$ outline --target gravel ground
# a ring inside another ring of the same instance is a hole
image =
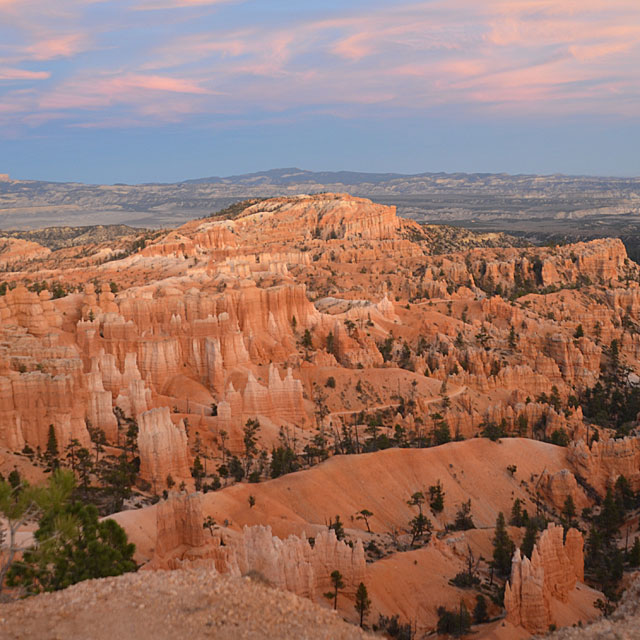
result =
[[[0,606],[0,639],[7,640],[27,639],[32,640],[167,640],[176,638],[229,640],[252,639],[311,640],[362,640],[369,637],[358,628],[345,622],[337,615],[293,594],[271,588],[248,578],[237,579],[213,576],[205,570],[190,571],[140,572],[113,578],[87,581],[56,593],[45,594]]]

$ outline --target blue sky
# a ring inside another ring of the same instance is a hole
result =
[[[171,181],[210,175],[225,175],[285,166],[299,166],[307,169],[416,172],[429,171],[475,171],[640,175],[640,2],[633,0],[437,0],[414,2],[283,0],[0,0],[0,170],[17,178],[103,182]]]

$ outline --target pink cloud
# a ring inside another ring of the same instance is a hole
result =
[[[51,74],[46,71],[31,71],[22,69],[8,68],[0,68],[0,80],[37,80],[49,78]]]
[[[149,0],[140,3],[134,6],[133,9],[141,11],[148,10],[158,10],[184,8],[233,3],[240,0]]]
[[[29,46],[24,49],[24,54],[26,58],[36,60],[46,60],[61,57],[69,57],[78,53],[86,48],[87,41],[85,34],[69,34],[61,36],[48,38],[40,40]]]
[[[201,87],[192,81],[179,78],[156,75],[126,74],[126,75],[114,78],[107,81],[102,85],[103,90],[116,92],[125,91],[129,89],[143,89],[155,91],[196,94],[207,94],[211,92]]]
[[[129,27],[129,21],[162,24],[166,14],[122,12],[109,23],[86,29],[69,18],[90,1],[60,0],[48,5],[41,0],[19,3],[0,0],[0,10],[27,17],[22,22],[26,42],[4,58],[7,46],[0,45],[0,63],[17,73],[25,60],[44,61],[69,57],[101,45],[102,32],[115,54],[106,64],[103,59],[73,75],[58,74],[42,89],[36,85],[49,71],[25,71],[22,80],[33,81],[32,111],[48,115],[87,110],[96,120],[82,126],[97,126],[94,122],[177,121],[201,112],[229,114],[238,117],[257,109],[278,113],[295,106],[356,114],[358,105],[383,105],[380,109],[413,110],[453,104],[474,111],[529,108],[566,113],[571,109],[601,113],[632,113],[631,104],[639,115],[640,57],[640,0],[426,0],[366,10],[323,11],[323,18],[302,18],[293,14],[276,24],[245,20],[241,28],[204,30],[198,22],[201,11],[174,12],[176,38],[146,40],[131,48],[130,58],[115,45],[120,28]],[[233,0],[135,0],[132,8],[142,10],[213,6]],[[39,7],[45,18],[34,19],[35,7]],[[118,104],[118,118],[106,112]],[[186,31],[180,28],[183,23],[195,27]]]

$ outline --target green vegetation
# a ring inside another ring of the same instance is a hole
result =
[[[45,487],[32,487],[24,482],[13,488],[8,482],[0,481],[0,512],[7,521],[8,539],[8,551],[0,566],[0,590],[5,576],[8,585],[19,588],[26,594],[58,590],[87,579],[119,575],[138,569],[133,557],[135,546],[127,541],[126,532],[112,519],[99,520],[98,511],[94,505],[82,503],[74,499],[75,478],[70,470],[56,469]],[[16,534],[23,525],[34,521],[38,523],[33,545],[25,549],[18,546]]]

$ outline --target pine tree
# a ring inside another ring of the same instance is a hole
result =
[[[434,513],[439,513],[443,511],[444,507],[444,499],[445,493],[442,488],[440,481],[438,479],[437,484],[429,487],[430,501],[430,507]]]
[[[605,537],[605,541],[610,540],[616,533],[621,522],[620,511],[610,488],[607,491],[600,514],[597,519],[597,523],[602,532]]]
[[[513,504],[511,512],[510,525],[519,527],[523,525],[522,511],[521,506],[521,502],[519,498],[516,498]]]
[[[416,540],[422,537],[424,533],[431,530],[431,523],[427,517],[422,513],[422,507],[425,502],[425,495],[421,492],[414,492],[408,502],[407,501],[408,506],[417,506],[419,511],[418,515],[417,515],[409,521],[410,532],[412,536],[411,545],[413,547]]]
[[[54,425],[50,423],[48,433],[48,437],[45,455],[49,469],[52,470],[59,467],[59,458],[58,460],[59,453],[57,440]]]
[[[368,532],[371,533],[370,523],[369,522],[369,518],[373,517],[374,514],[370,511],[366,509],[361,509],[356,516],[356,520],[364,520],[366,527]]]
[[[329,530],[333,530],[338,540],[342,540],[345,536],[344,527],[339,515],[335,515],[335,521],[330,521]]]
[[[471,513],[471,498],[466,502],[462,503],[456,514],[454,525],[454,530],[467,530],[475,528]]]
[[[333,570],[330,576],[334,591],[327,592],[323,595],[329,600],[333,600],[333,608],[337,610],[337,602],[339,590],[343,589],[345,585],[342,574],[337,570]]]
[[[204,476],[205,478],[204,468],[200,459],[199,455],[196,455],[194,459],[193,467],[191,470],[191,474],[195,481],[195,485],[196,491],[200,491],[202,487],[202,483]]]
[[[311,333],[309,329],[305,329],[302,340],[301,342],[303,347],[307,349],[311,349],[312,347],[312,337]]]
[[[358,613],[360,617],[360,627],[363,627],[364,619],[369,610],[371,605],[371,601],[368,596],[368,592],[365,584],[361,582],[358,587],[355,598],[355,608]]]
[[[493,566],[500,576],[505,577],[510,576],[512,557],[514,550],[514,544],[508,535],[504,514],[500,512],[497,519],[493,544],[494,548],[493,553]]]
[[[566,520],[569,525],[576,516],[576,510],[574,502],[572,496],[568,495],[564,503],[562,514]]]
[[[47,489],[41,490],[41,516],[34,537],[36,544],[24,553],[21,561],[13,565],[8,574],[8,585],[22,587],[28,594],[58,590],[87,579],[120,575],[138,569],[133,557],[136,546],[128,542],[125,531],[112,519],[100,520],[96,506],[70,501],[75,481],[70,471],[56,470],[53,475]]]
[[[479,624],[484,622],[488,619],[488,615],[486,598],[482,594],[476,595],[476,605],[473,612],[474,619],[475,623]]]

